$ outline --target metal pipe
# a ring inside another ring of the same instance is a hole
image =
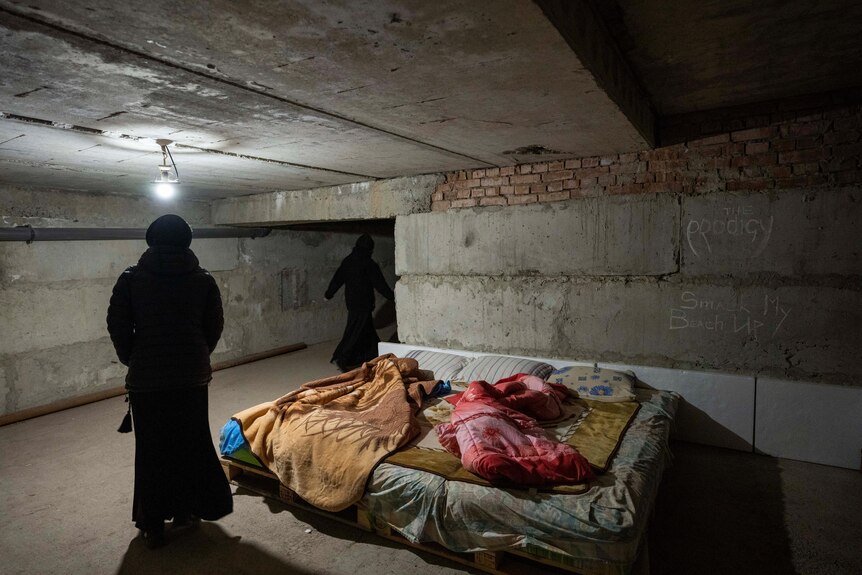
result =
[[[35,241],[79,241],[102,240],[145,240],[146,228],[89,228],[85,227],[67,228],[35,228],[28,225],[11,228],[0,228],[0,241],[24,241],[28,243]],[[221,228],[193,228],[193,239],[230,238],[250,238],[265,237],[271,232],[271,228],[256,228],[225,227]]]

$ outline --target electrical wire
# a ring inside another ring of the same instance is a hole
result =
[[[175,175],[177,180],[180,180],[179,174],[175,162],[169,149],[168,146],[163,147],[167,152],[173,166]]]

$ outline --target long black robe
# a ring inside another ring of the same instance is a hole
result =
[[[343,336],[333,354],[332,361],[344,369],[358,365],[377,356],[377,345],[379,338],[373,324],[372,314],[375,306],[375,290],[388,300],[394,300],[394,293],[387,283],[377,263],[371,258],[373,243],[370,248],[358,241],[351,254],[346,256],[332,278],[325,295],[328,300],[343,286],[345,287],[345,300],[348,311],[348,319]]]

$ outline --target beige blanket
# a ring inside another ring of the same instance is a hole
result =
[[[253,453],[287,486],[308,502],[326,511],[337,511],[347,508],[361,498],[369,475],[380,460],[408,442],[420,431],[415,415],[423,398],[433,387],[435,381],[419,381],[425,374],[419,370],[416,360],[396,357],[390,354],[375,359],[350,372],[305,384],[275,401],[261,404],[238,413],[234,417],[240,424]]]

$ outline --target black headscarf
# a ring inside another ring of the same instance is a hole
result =
[[[146,241],[148,246],[172,246],[182,248],[189,248],[192,240],[193,231],[187,222],[180,216],[172,214],[167,214],[156,219],[148,228],[146,234]]]
[[[374,240],[370,235],[366,234],[362,234],[357,240],[354,248],[354,252],[364,256],[371,257],[374,249]]]

